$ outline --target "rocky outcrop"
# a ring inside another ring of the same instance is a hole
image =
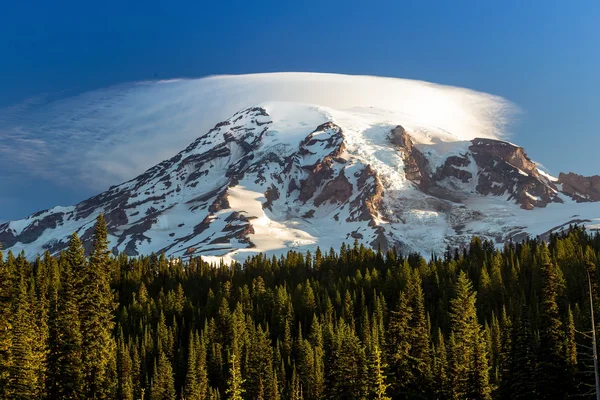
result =
[[[280,194],[276,186],[272,184],[265,192],[264,194],[267,201],[263,204],[263,208],[265,209],[272,210],[272,203],[280,198]]]
[[[477,138],[472,141],[470,148],[472,153],[481,159],[497,160],[501,160],[510,165],[521,170],[526,173],[539,178],[539,173],[536,164],[529,159],[523,148],[514,145],[508,142],[498,140],[481,138]]]
[[[343,169],[334,179],[329,181],[324,187],[320,194],[314,199],[314,205],[318,207],[325,202],[342,204],[348,200],[353,193],[353,187],[346,176]]]
[[[305,203],[311,199],[316,194],[317,190],[330,180],[335,176],[335,169],[334,164],[340,162],[339,157],[345,149],[343,134],[341,128],[330,122],[317,126],[317,129],[300,142],[298,151],[296,156],[290,159],[287,169],[288,173],[295,167],[305,172],[308,175],[300,181],[299,189],[300,193],[298,198],[301,202]],[[343,178],[339,178],[339,182],[329,190],[332,194],[337,186],[339,189],[343,184]],[[288,193],[290,193],[290,189],[296,186],[295,179],[288,189]],[[321,203],[325,201],[325,198],[321,198],[317,201]]]
[[[563,173],[560,173],[558,179],[558,184],[562,185],[562,192],[566,194],[578,202],[595,202],[600,201],[600,176],[597,175],[588,177],[577,174],[571,172],[567,174]]]
[[[478,193],[485,196],[491,195],[496,196],[508,195],[509,200],[514,201],[525,209],[532,209],[536,207],[543,207],[552,202],[562,202],[557,195],[558,190],[554,183],[540,174],[535,163],[530,160],[523,149],[510,143],[498,140],[479,138],[473,140],[464,154],[448,156],[442,165],[432,172],[427,157],[415,145],[409,133],[401,125],[391,130],[390,141],[402,151],[406,178],[416,184],[422,191],[438,198],[456,202],[460,202],[463,196],[459,191],[449,189],[445,183],[450,178],[467,185],[475,179],[475,188]],[[476,165],[477,176],[473,176],[471,164],[474,160]]]
[[[308,155],[314,156],[322,153],[325,151],[328,157],[334,158],[340,156],[345,149],[345,145],[342,130],[340,127],[331,122],[327,122],[317,127],[315,131],[311,133],[304,139],[300,142],[298,154],[304,157]]]
[[[513,200],[525,209],[532,209],[536,207],[543,207],[552,202],[563,202],[557,195],[558,191],[555,185],[548,180],[540,176],[536,164],[529,159],[523,149],[510,143],[502,141],[489,139],[474,139],[469,149],[478,166],[479,174],[476,191],[483,195],[499,195],[509,194],[509,200]]]
[[[391,143],[397,146],[402,151],[406,178],[414,183],[422,189],[426,191],[431,186],[431,179],[429,175],[429,163],[427,159],[414,145],[413,141],[407,132],[402,126],[398,125],[391,131],[390,138]]]
[[[440,181],[447,178],[451,177],[455,178],[464,183],[469,182],[473,177],[472,173],[465,169],[471,164],[471,160],[465,155],[462,156],[451,156],[447,158],[445,162],[442,166],[438,168],[434,176],[434,181]]]
[[[379,216],[379,212],[384,192],[384,190],[376,171],[368,164],[360,173],[357,180],[359,194],[355,198],[350,205],[352,210],[349,217],[347,218],[347,222],[364,221],[368,221],[370,226],[375,226],[375,218]]]

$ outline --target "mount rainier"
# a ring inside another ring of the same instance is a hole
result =
[[[275,100],[259,102],[241,109],[200,136],[182,151],[134,178],[73,206],[54,208],[36,213],[24,219],[0,224],[0,244],[14,252],[24,251],[31,258],[45,251],[55,254],[67,246],[70,234],[76,230],[89,247],[95,217],[103,212],[108,224],[110,244],[115,252],[134,255],[164,252],[168,256],[180,257],[197,256],[242,260],[255,253],[280,254],[289,250],[312,251],[318,246],[325,249],[356,240],[369,246],[385,249],[395,246],[403,251],[419,251],[425,254],[440,253],[448,246],[465,246],[474,234],[500,245],[509,240],[518,241],[529,235],[543,237],[576,223],[595,229],[600,228],[600,176],[586,177],[572,173],[551,176],[540,169],[521,148],[483,130],[455,131],[460,125],[440,126],[439,121],[383,104],[346,107]]]

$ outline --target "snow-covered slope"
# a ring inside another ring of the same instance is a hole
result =
[[[364,107],[341,109],[301,103],[265,102],[238,112],[198,138],[184,150],[135,178],[72,207],[58,207],[35,214],[25,219],[0,225],[0,241],[4,247],[31,257],[46,250],[55,253],[64,248],[71,233],[76,230],[88,245],[95,217],[102,212],[108,221],[111,245],[117,251],[132,255],[164,252],[169,256],[216,256],[242,259],[255,252],[278,254],[293,248],[302,251],[333,247],[356,240],[370,246],[386,248],[396,246],[406,251],[442,252],[447,245],[462,246],[475,234],[499,243],[532,235],[544,235],[573,223],[585,224],[594,229],[600,228],[600,203],[592,202],[598,194],[596,180],[571,174],[568,181],[562,176],[558,179],[541,172],[520,147],[488,135],[478,139],[473,131],[455,132],[433,124],[421,115],[407,114],[395,109]]]

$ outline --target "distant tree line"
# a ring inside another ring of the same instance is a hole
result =
[[[55,258],[48,253],[30,263],[23,254],[0,254],[0,399],[149,399],[153,400],[256,399],[562,399],[574,396],[585,398],[593,394],[588,273],[591,278],[594,308],[600,317],[599,282],[600,238],[575,225],[566,233],[551,236],[548,243],[533,239],[497,250],[493,243],[474,238],[465,250],[449,250],[427,261],[419,255],[376,251],[358,244],[306,254],[291,251],[282,257],[255,256],[230,266],[209,264],[198,257],[185,262],[160,255],[135,257],[113,256],[108,249],[106,223],[101,215],[97,221],[91,253],[86,257],[81,240],[73,233],[69,248]]]

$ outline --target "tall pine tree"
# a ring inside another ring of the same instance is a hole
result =
[[[116,348],[115,340],[112,335],[114,324],[113,318],[114,304],[113,294],[110,287],[110,254],[108,247],[106,223],[102,214],[97,217],[89,263],[84,263],[81,286],[80,315],[82,338],[82,368],[84,376],[84,390],[87,397],[91,399],[113,399],[115,394],[115,382],[110,380],[114,373],[110,368],[115,364]]]

